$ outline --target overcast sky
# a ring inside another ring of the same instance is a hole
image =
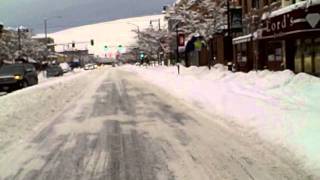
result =
[[[43,19],[46,17],[62,16],[62,19],[52,19],[48,21],[49,31],[56,31],[70,27],[94,23],[103,21],[136,16],[155,14],[161,14],[162,6],[168,4],[172,4],[175,0],[0,0],[0,22],[3,22],[7,26],[15,26],[22,25],[33,28],[37,32],[43,32]]]

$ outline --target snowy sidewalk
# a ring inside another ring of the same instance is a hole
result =
[[[226,70],[226,68],[220,65],[216,65],[210,72],[207,67],[194,67],[181,69],[181,75],[177,76],[177,67],[165,67],[161,66],[153,67],[148,67],[126,66],[122,68],[126,70],[137,73],[146,80],[158,86],[179,97],[201,106],[210,112],[225,117],[231,122],[222,122],[248,129],[248,133],[258,133],[262,138],[289,149],[297,154],[298,158],[305,162],[307,167],[318,174],[320,173],[320,79],[306,74],[300,74],[296,75],[289,71],[277,72],[264,71],[245,73],[232,73]]]

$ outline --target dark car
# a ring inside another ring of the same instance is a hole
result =
[[[34,66],[30,64],[13,64],[9,65],[5,65],[0,67],[0,90],[3,91],[9,92],[15,90],[27,87],[33,85],[38,84],[38,77],[37,72]]]
[[[63,74],[64,73],[62,68],[58,65],[49,65],[46,70],[47,76],[48,77],[53,77],[62,76]]]

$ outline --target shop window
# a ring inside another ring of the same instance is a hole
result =
[[[245,43],[240,43],[242,44],[238,44],[236,47],[236,57],[238,62],[241,63],[246,63],[247,61],[247,44]]]
[[[268,61],[271,62],[278,61],[282,61],[283,59],[282,43],[280,42],[274,42],[269,44],[267,52],[268,52]]]
[[[314,59],[315,63],[315,73],[318,75],[320,75],[320,38],[316,38],[318,39],[315,39],[315,46],[314,51],[315,49],[315,55]]]
[[[248,44],[244,43],[242,44],[241,45],[241,61],[243,62],[247,62],[247,45]]]
[[[295,70],[296,73],[302,72],[302,54],[303,50],[302,45],[300,40],[297,40],[296,43],[297,50],[296,50],[294,62]]]
[[[304,72],[308,73],[312,73],[313,71],[312,69],[313,65],[312,61],[313,55],[313,44],[311,39],[306,39],[304,43],[305,43],[304,48]]]
[[[275,49],[275,61],[282,61],[282,48],[280,47],[279,49],[279,47]]]

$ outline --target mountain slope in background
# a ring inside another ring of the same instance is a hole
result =
[[[153,14],[158,14],[162,11],[162,6],[168,4],[172,4],[174,0],[103,0],[57,0],[53,1],[49,0],[26,0],[22,1],[14,0],[2,0],[0,3],[0,20],[7,26],[14,26],[23,25],[32,28],[35,33],[43,32],[43,21],[45,17],[63,16],[59,19],[52,19],[48,21],[49,32],[55,32],[64,29],[83,25],[129,17]]]

